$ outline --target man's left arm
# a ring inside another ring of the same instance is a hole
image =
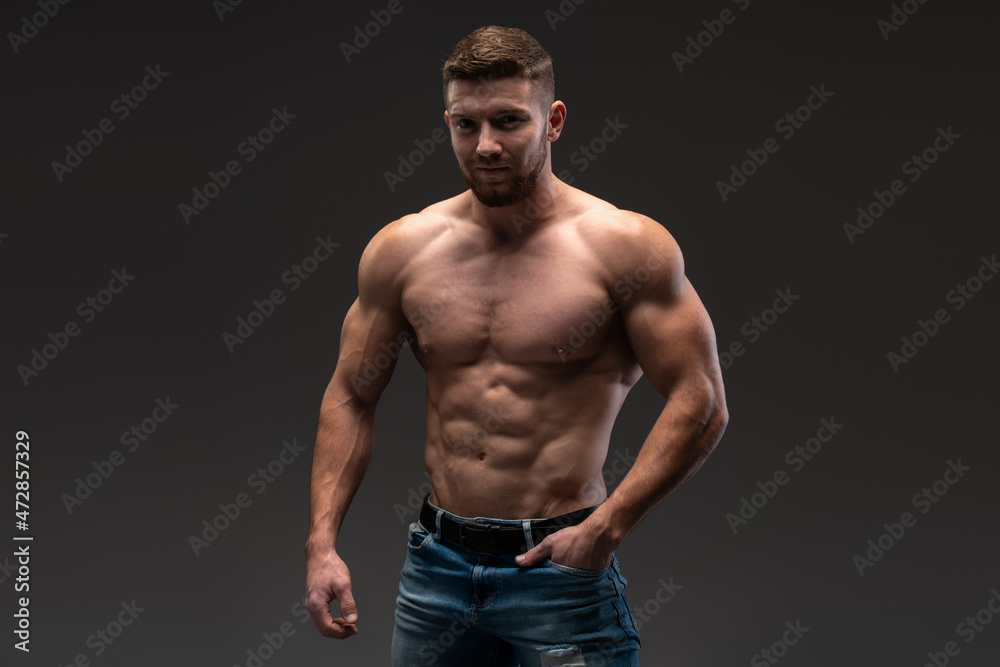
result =
[[[671,235],[659,223],[637,215],[623,261],[613,269],[616,278],[632,278],[631,284],[640,285],[626,297],[617,300],[628,338],[640,367],[654,388],[667,400],[664,407],[643,445],[632,467],[611,496],[582,524],[555,532],[517,561],[524,566],[549,558],[559,563],[584,569],[600,569],[609,565],[611,554],[647,514],[696,472],[718,443],[729,421],[713,326],[705,307],[686,277],[681,252]]]

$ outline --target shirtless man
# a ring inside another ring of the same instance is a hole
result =
[[[425,465],[434,487],[410,533],[400,587],[392,649],[394,665],[539,665],[547,651],[567,665],[578,654],[589,664],[637,665],[638,637],[614,551],[647,514],[697,470],[721,438],[728,419],[712,322],[685,274],[681,252],[671,235],[651,218],[623,210],[561,182],[551,171],[551,145],[563,130],[567,107],[555,98],[550,57],[536,41],[521,30],[489,26],[461,40],[444,66],[446,125],[469,190],[388,224],[371,241],[359,261],[359,296],[345,317],[337,366],[322,402],[312,470],[310,531],[306,542],[308,608],[321,634],[342,639],[357,633],[358,614],[347,565],[336,553],[337,532],[371,458],[375,407],[394,370],[384,354],[406,340],[427,375]],[[644,372],[666,403],[627,475],[609,498],[601,475],[613,424],[626,395]],[[342,616],[334,619],[329,604],[337,599]],[[379,373],[370,372],[380,354]]]

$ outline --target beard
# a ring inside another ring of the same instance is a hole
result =
[[[475,172],[475,166],[468,168],[463,166],[462,171],[466,184],[480,203],[487,207],[502,207],[514,205],[525,201],[534,190],[545,163],[547,138],[544,134],[540,143],[536,146],[536,150],[528,155],[524,167],[519,171],[513,171],[510,177],[503,181],[489,182],[483,182]]]

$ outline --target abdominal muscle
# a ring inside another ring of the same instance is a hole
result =
[[[426,467],[433,485],[430,502],[459,516],[516,519],[549,517],[601,503],[608,496],[602,473],[614,419],[638,373],[623,374],[619,363],[601,371],[595,359],[576,364],[509,365],[496,360],[444,369],[428,368]]]

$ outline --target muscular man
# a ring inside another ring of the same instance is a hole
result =
[[[342,639],[357,633],[358,614],[348,568],[336,551],[338,531],[372,453],[374,412],[396,362],[386,367],[384,351],[407,341],[427,376],[425,466],[434,486],[410,534],[397,603],[392,665],[436,664],[458,666],[568,664],[578,654],[588,664],[637,665],[638,637],[614,551],[652,509],[697,470],[720,439],[728,420],[712,322],[685,274],[681,252],[671,235],[653,219],[617,207],[559,181],[551,171],[551,146],[563,130],[567,107],[555,99],[551,59],[538,43],[522,30],[491,26],[478,29],[458,43],[444,67],[445,123],[469,190],[384,226],[367,246],[359,265],[359,296],[345,317],[337,366],[322,402],[312,470],[310,531],[306,542],[308,607],[321,634]],[[601,473],[614,420],[630,389],[644,372],[666,403],[627,475],[609,498]],[[331,616],[331,601],[338,600],[342,617]]]

